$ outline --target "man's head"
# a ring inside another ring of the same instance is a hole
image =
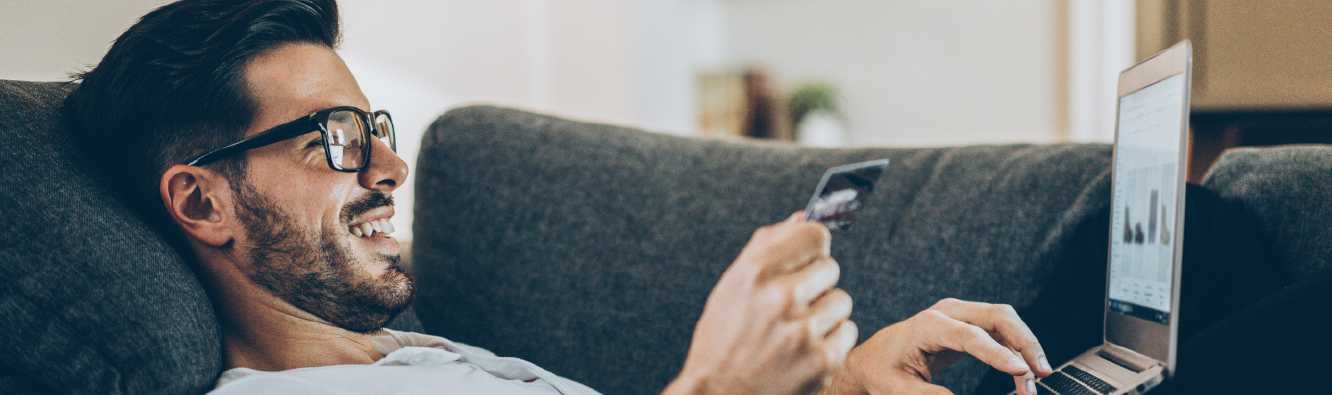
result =
[[[332,0],[185,1],[152,11],[121,36],[96,68],[84,74],[65,104],[69,120],[90,155],[122,189],[131,202],[165,236],[178,245],[187,245],[198,258],[198,269],[216,299],[236,298],[237,281],[245,281],[316,317],[355,332],[372,332],[411,303],[413,282],[398,265],[398,246],[383,226],[393,214],[391,193],[406,179],[407,166],[383,141],[369,140],[370,160],[359,173],[333,170],[319,129],[196,166],[183,165],[192,158],[328,108],[347,106],[370,112],[369,104],[344,63],[335,53],[339,33],[337,9]],[[367,223],[381,228],[367,235],[359,230]]]

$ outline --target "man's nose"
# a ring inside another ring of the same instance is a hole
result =
[[[371,139],[371,161],[359,174],[359,182],[364,188],[386,192],[391,192],[404,183],[409,171],[407,164],[383,141],[376,139]]]

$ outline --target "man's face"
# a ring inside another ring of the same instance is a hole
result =
[[[413,281],[400,267],[398,241],[378,231],[357,237],[350,229],[368,224],[382,224],[395,214],[390,193],[403,183],[409,169],[383,142],[375,140],[369,166],[359,173],[337,172],[328,166],[319,133],[314,132],[248,152],[246,179],[232,181],[237,218],[245,225],[246,237],[236,244],[250,253],[249,277],[291,304],[343,328],[359,332],[372,332],[411,303],[414,290]],[[290,44],[256,57],[246,68],[246,82],[258,105],[258,115],[246,137],[326,108],[351,105],[367,111],[372,110],[344,62],[329,48],[308,44]]]

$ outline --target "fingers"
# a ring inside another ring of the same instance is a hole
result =
[[[742,255],[755,255],[764,257],[752,261],[762,264],[761,271],[773,275],[779,275],[801,269],[818,258],[830,255],[831,235],[827,228],[818,224],[803,221],[799,213],[795,213],[784,222],[760,228],[754,235]]]
[[[807,340],[811,346],[823,352],[823,359],[820,363],[819,368],[828,372],[832,372],[842,365],[858,338],[858,327],[848,319],[852,310],[852,298],[843,290],[834,288],[827,292],[817,299],[809,309],[809,316],[803,318],[804,324],[807,329]]]
[[[937,310],[931,309],[918,314],[919,318],[931,321],[919,327],[928,332],[918,335],[926,340],[928,352],[938,352],[947,349],[961,351],[968,353],[985,363],[997,369],[1016,376],[1027,374],[1029,370],[1027,363],[1007,348],[997,342],[982,328],[953,318]]]
[[[790,316],[795,317],[804,315],[807,308],[813,307],[814,302],[835,286],[840,277],[840,266],[830,257],[824,257],[817,258],[814,263],[806,266],[786,277],[782,280],[791,291],[791,305],[788,312]]]
[[[836,334],[831,332],[840,324],[847,321],[852,311],[852,298],[842,289],[832,289],[821,297],[810,307],[811,313],[809,318],[811,338],[819,340]]]
[[[940,311],[948,316],[969,324],[974,325],[988,332],[997,333],[1005,345],[1017,351],[1033,372],[1042,377],[1049,376],[1053,371],[1040,344],[1035,336],[1010,305],[1002,304],[991,304],[950,299],[944,299],[930,309]]]
[[[1014,376],[1015,386],[1018,394],[1027,395],[1038,395],[1035,380],[1031,373],[1021,376]]]
[[[1035,374],[1031,371],[1021,376],[1013,376],[1014,381],[1015,383],[1016,393],[1022,395],[1038,395],[1036,387],[1037,387]],[[1013,355],[1021,355],[1018,351],[1010,346],[1009,348]],[[991,336],[1002,343],[1001,339],[997,338],[998,334],[991,332]],[[1034,366],[1029,365],[1029,370],[1033,370]]]
[[[847,320],[842,320],[824,340],[825,349],[829,363],[829,371],[835,371],[847,357],[850,351],[853,349],[858,338],[858,327],[854,322]]]
[[[819,258],[830,256],[831,242],[831,235],[827,228],[817,224],[808,222],[796,221],[776,234],[772,244],[778,252],[776,259],[779,264],[771,267],[775,273],[786,273],[798,270]]]

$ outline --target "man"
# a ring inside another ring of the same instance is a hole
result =
[[[337,9],[332,0],[184,0],[150,12],[126,32],[67,99],[67,115],[94,158],[119,163],[128,171],[111,174],[140,212],[191,259],[217,310],[228,369],[220,379],[216,393],[414,393],[446,389],[463,393],[596,393],[526,362],[494,355],[434,336],[383,330],[384,323],[411,304],[416,284],[398,265],[398,244],[392,237],[393,191],[404,182],[409,168],[395,153],[391,118],[384,112],[374,112],[335,50],[339,35]],[[669,394],[738,393],[945,393],[944,388],[927,384],[931,374],[968,353],[1013,376],[1020,391],[1035,395],[1032,377],[1051,373],[1040,345],[1010,307],[948,300],[906,321],[881,330],[858,348],[849,295],[835,287],[840,270],[829,254],[829,231],[794,215],[786,221],[759,229],[710,294],[680,374],[664,391]]]

